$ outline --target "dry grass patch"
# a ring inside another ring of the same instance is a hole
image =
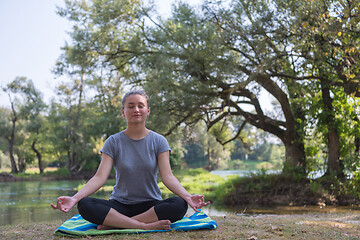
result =
[[[122,235],[92,236],[81,239],[146,239],[150,240],[167,239],[181,240],[192,239],[244,239],[248,240],[273,239],[313,239],[317,240],[330,239],[346,239],[351,240],[360,239],[360,214],[348,213],[313,213],[290,215],[258,215],[250,216],[230,214],[224,217],[211,217],[218,222],[218,228],[214,230],[203,230],[184,232],[177,232],[153,233],[130,235],[126,234]],[[73,238],[62,237],[53,235],[54,231],[61,224],[60,220],[49,223],[20,224],[16,226],[0,226],[0,239],[8,240],[17,239],[75,239]]]

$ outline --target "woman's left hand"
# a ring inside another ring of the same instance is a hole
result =
[[[200,211],[199,209],[210,204],[210,201],[206,202],[205,203],[204,196],[200,195],[191,195],[191,196],[186,199],[185,199],[190,206],[197,212],[201,212]]]

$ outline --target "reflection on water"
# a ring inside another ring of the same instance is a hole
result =
[[[27,182],[10,182],[8,183],[0,182],[0,225],[13,225],[28,222],[37,222],[52,221],[59,219],[64,221],[70,218],[74,215],[78,213],[75,206],[69,213],[65,213],[55,210],[50,207],[50,203],[55,203],[58,196],[65,195],[72,195],[76,192],[73,189],[83,182],[79,181],[37,181]],[[312,206],[290,207],[286,206],[269,208],[259,208],[244,206],[243,207],[231,208],[220,207],[214,204],[211,204],[202,210],[210,216],[242,215],[243,216],[254,216],[266,214],[301,214],[310,212],[327,213],[335,213],[347,212],[360,213],[360,208],[323,206]],[[108,192],[97,192],[94,197],[107,199],[111,193]],[[187,216],[191,215],[195,212],[189,208]],[[114,182],[108,182],[107,185],[112,185]]]
[[[20,182],[0,182],[0,225],[13,225],[25,222],[34,222],[49,221],[57,219],[65,220],[78,213],[76,207],[72,209],[69,213],[65,213],[55,210],[50,207],[50,203],[56,203],[56,197],[64,195],[72,195],[76,192],[73,189],[77,187],[82,181],[22,181]],[[100,192],[97,196],[98,197],[106,198],[105,193]],[[106,195],[110,195],[107,192]]]

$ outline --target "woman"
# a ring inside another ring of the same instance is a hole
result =
[[[189,204],[195,211],[211,202],[204,202],[204,196],[198,195],[190,195],[181,185],[172,172],[169,161],[169,154],[170,150],[167,140],[162,136],[146,128],[145,122],[150,113],[149,100],[147,95],[142,91],[131,91],[124,95],[121,111],[127,122],[127,129],[109,137],[101,150],[102,160],[95,174],[80,191],[72,197],[62,196],[57,199],[56,205],[51,204],[52,208],[67,212],[77,203],[78,209],[83,218],[98,225],[98,229],[121,228],[142,229],[146,230],[155,229],[169,230],[171,222],[179,220],[184,217]],[[98,199],[89,197],[104,185],[114,165],[116,173],[116,184],[109,200]],[[158,171],[165,186],[178,196],[164,200],[161,197],[161,193],[156,181]]]

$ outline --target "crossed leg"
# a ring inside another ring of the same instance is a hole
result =
[[[185,214],[187,210],[187,203],[182,199],[178,197],[175,197],[159,201],[146,202],[138,204],[129,205],[123,204],[115,200],[107,200],[88,197],[81,200],[78,204],[78,210],[82,217],[92,223],[98,224],[98,229],[104,230],[118,228],[139,229],[148,230],[152,229],[157,230],[166,230],[170,229],[170,224],[182,218]]]
[[[97,229],[102,230],[117,228],[139,229],[148,230],[166,230],[170,229],[171,220],[159,220],[155,212],[154,207],[151,207],[149,210],[133,217],[128,217],[122,214],[111,208],[104,221],[102,225],[98,225]]]

